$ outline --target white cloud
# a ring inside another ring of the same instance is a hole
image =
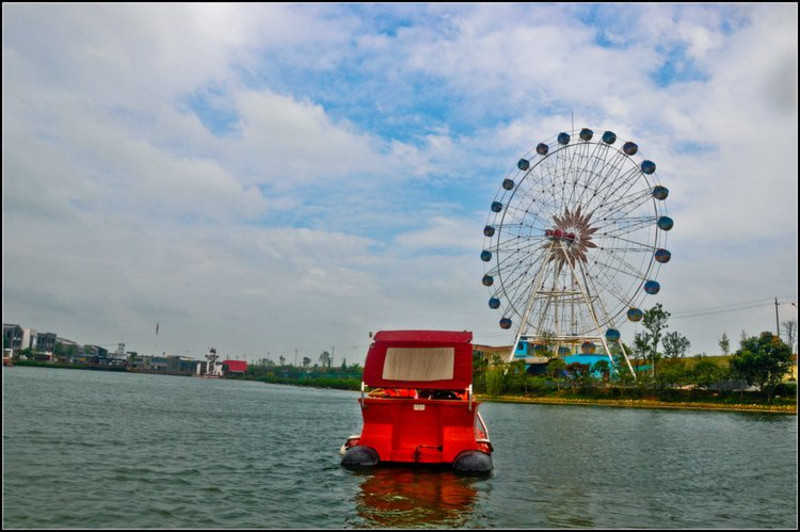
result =
[[[243,92],[238,97],[238,112],[241,117],[240,126],[241,140],[234,141],[236,153],[246,158],[249,164],[257,165],[254,178],[282,187],[311,180],[339,179],[354,173],[380,171],[381,161],[375,141],[368,136],[357,132],[349,124],[334,124],[322,107],[307,101],[297,101],[293,98],[264,91],[260,92]]]
[[[394,241],[404,249],[417,250],[422,249],[446,251],[459,250],[464,251],[477,250],[481,244],[481,238],[478,231],[480,227],[475,219],[461,220],[433,215],[426,227],[397,235]]]
[[[659,297],[671,312],[796,293],[797,185],[797,8],[790,5],[516,5],[385,5],[362,9],[323,5],[3,5],[3,207],[4,319],[91,343],[125,341],[131,349],[202,355],[211,344],[230,353],[258,353],[337,347],[337,354],[360,361],[367,331],[387,327],[473,329],[477,342],[506,343],[481,282],[481,229],[500,181],[525,151],[572,125],[613,129],[658,163],[658,177],[672,191],[667,205],[677,224],[668,239],[674,260],[661,270],[664,289]],[[765,326],[762,316],[727,314],[673,327],[686,330],[696,350],[712,352],[724,325],[730,337]],[[196,113],[201,98],[228,114],[231,129],[218,132]],[[681,75],[664,83],[658,74],[669,60],[677,62]],[[154,338],[154,322],[162,323],[159,338]]]

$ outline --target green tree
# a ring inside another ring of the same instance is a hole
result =
[[[311,361],[311,359],[310,358],[306,356],[307,357],[303,357],[302,362],[303,367],[307,367],[310,365]]]
[[[564,372],[566,368],[566,363],[561,357],[556,357],[549,360],[546,367],[546,371],[547,375],[551,376],[555,381],[557,390],[560,390],[560,385]]]
[[[495,397],[501,395],[506,390],[506,378],[505,380],[506,369],[505,364],[500,364],[494,365],[485,372],[486,390],[489,395]]]
[[[728,338],[726,333],[723,333],[723,334],[719,341],[719,345],[721,350],[723,354],[727,356],[730,352],[730,342]]]
[[[695,384],[706,387],[723,380],[726,372],[718,363],[707,358],[702,358],[693,366],[691,373],[691,381]]]
[[[545,353],[543,353],[543,356],[547,356],[549,357],[558,355],[557,350],[557,345],[558,343],[555,337],[555,333],[546,329],[541,335],[541,339],[543,340],[545,347]]]
[[[563,372],[566,368],[566,363],[561,357],[557,357],[549,360],[546,367],[546,370],[548,374],[557,379],[561,378]]]
[[[592,367],[593,371],[600,373],[603,381],[606,382],[609,380],[611,367],[608,360],[599,360]]]
[[[526,370],[525,361],[522,359],[517,359],[507,364],[508,369],[507,374],[507,391],[514,393],[518,393],[522,392],[527,395],[528,389],[528,375]]]
[[[794,352],[795,341],[797,333],[797,320],[789,320],[781,323],[781,329],[786,338],[786,343],[790,348]]]
[[[323,351],[320,356],[319,359],[320,365],[324,367],[330,367],[332,363],[332,359],[330,353],[327,351]]]
[[[643,334],[645,340],[648,345],[648,356],[651,362],[653,376],[656,377],[656,366],[657,362],[660,358],[660,354],[658,348],[664,334],[665,329],[668,328],[667,322],[671,314],[663,309],[662,303],[659,303],[650,309],[644,312],[642,321],[643,327],[647,330]]]
[[[473,371],[473,380],[476,392],[479,389],[483,390],[485,388],[482,387],[485,382],[485,374],[488,368],[489,364],[488,360],[483,357],[481,353],[477,351],[473,351],[473,357],[472,361]]]
[[[54,347],[53,351],[57,358],[61,358],[67,361],[69,361],[76,356],[77,352],[77,346],[73,345],[68,345],[58,342],[57,342]]]
[[[662,386],[674,386],[686,383],[689,372],[685,362],[683,359],[676,357],[672,357],[663,361],[659,371],[658,384]]]
[[[684,356],[689,349],[691,344],[689,340],[677,332],[673,331],[664,335],[662,343],[664,348],[665,355],[670,358],[675,358]]]
[[[649,349],[649,341],[645,333],[637,332],[634,337],[634,347],[632,351],[634,357],[645,361],[648,357]]]
[[[760,336],[747,338],[741,342],[741,347],[734,355],[730,363],[734,375],[744,380],[750,385],[754,385],[767,395],[767,400],[771,401],[774,390],[791,368],[792,363],[791,348],[770,332],[762,332]]]

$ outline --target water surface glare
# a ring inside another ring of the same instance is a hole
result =
[[[490,478],[462,477],[451,472],[385,467],[367,473],[340,468],[338,450],[345,438],[361,428],[358,393],[263,384],[255,382],[41,368],[3,368],[3,528],[605,528],[797,528],[797,417],[788,415],[487,403],[480,407],[495,446],[495,469]]]

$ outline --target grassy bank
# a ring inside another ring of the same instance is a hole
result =
[[[290,385],[310,387],[335,389],[356,391],[360,389],[361,383],[360,379],[354,379],[330,377],[299,377],[259,376],[246,375],[237,377],[228,377],[243,380],[249,380],[274,384]]]
[[[665,401],[653,398],[608,398],[584,397],[568,394],[544,396],[531,396],[511,395],[491,396],[484,394],[477,394],[476,399],[482,402],[496,402],[563,405],[604,406],[614,407],[675,409],[756,412],[790,414],[797,415],[797,402],[789,399],[783,400],[778,399],[770,403],[754,398],[750,398],[751,402],[729,398],[723,400],[705,399]]]
[[[629,408],[652,408],[755,412],[790,414],[797,414],[796,384],[782,386],[780,391],[784,395],[774,397],[770,403],[760,392],[714,392],[706,390],[655,389],[614,387],[594,388],[582,391],[578,389],[543,389],[536,392],[506,393],[492,395],[480,389],[476,389],[476,401],[487,402],[622,407]],[[260,374],[256,375],[230,376],[226,378],[286,385],[358,391],[361,385],[361,379],[321,373],[305,373],[301,375],[281,376]],[[68,369],[81,369],[125,371],[125,368],[104,368],[79,365],[55,364],[51,362],[19,361],[16,365]]]
[[[571,390],[563,390],[544,395],[520,394],[509,394],[494,396],[483,393],[475,394],[476,400],[483,402],[497,402],[541,404],[599,406],[638,408],[654,408],[755,412],[797,414],[797,405],[795,397],[775,398],[770,404],[758,393],[701,394],[696,391],[692,393],[670,392],[671,400],[666,400],[654,396],[637,398],[625,397],[602,397],[582,395]],[[313,377],[303,378],[261,377],[255,378],[249,376],[240,378],[278,384],[359,391],[361,383],[359,379],[342,379]],[[610,396],[615,390],[607,390]],[[622,391],[616,390],[621,396]]]

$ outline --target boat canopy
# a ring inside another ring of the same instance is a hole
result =
[[[462,332],[446,331],[414,331],[379,331],[375,336],[367,354],[364,371],[364,383],[369,387],[456,390],[466,389],[472,382],[472,333],[467,331]]]

